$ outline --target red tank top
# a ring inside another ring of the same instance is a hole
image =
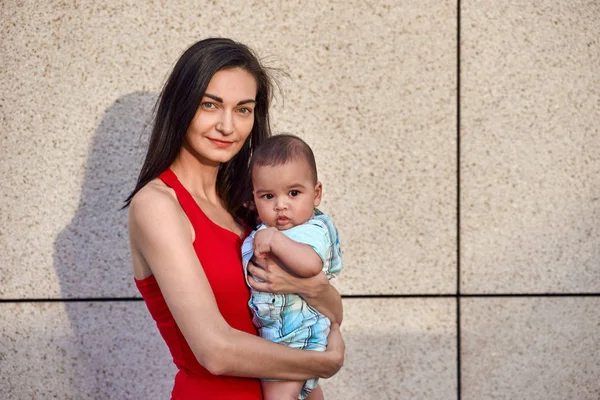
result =
[[[233,328],[256,335],[257,332],[251,321],[251,315],[247,304],[249,297],[249,290],[245,282],[241,260],[241,250],[242,239],[232,232],[215,224],[202,211],[191,195],[181,184],[172,170],[168,169],[158,177],[167,185],[173,189],[183,210],[189,219],[195,232],[195,239],[193,246],[213,291],[220,311],[224,318]],[[205,399],[234,400],[262,400],[260,384],[258,379],[213,375],[199,364],[182,334],[169,310],[155,278],[153,274],[142,280],[134,280],[162,336],[169,348],[174,362],[178,369],[172,393],[172,400]]]

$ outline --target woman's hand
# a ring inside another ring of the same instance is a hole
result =
[[[328,338],[328,342],[326,352],[330,354],[332,361],[332,366],[331,373],[323,378],[329,378],[339,371],[342,367],[344,362],[345,344],[342,337],[340,330],[339,324],[335,323],[331,323],[330,332]]]
[[[330,283],[324,272],[309,278],[302,278],[289,274],[271,255],[264,258],[256,258],[248,264],[248,281],[251,287],[258,291],[274,293],[282,293],[286,294],[295,293],[303,297],[305,301],[315,308],[324,315],[329,318],[332,323],[336,322],[341,325],[343,314],[343,308],[340,294],[337,291]],[[265,281],[260,283],[255,278]]]
[[[265,258],[255,258],[248,264],[248,271],[250,275],[248,279],[250,286],[256,290],[265,292],[290,294],[291,293],[296,293],[302,296],[306,300],[323,296],[328,290],[330,286],[326,275],[322,272],[313,277],[305,278],[296,277],[285,270],[272,257],[268,256]],[[265,282],[260,282],[253,278],[258,278]]]

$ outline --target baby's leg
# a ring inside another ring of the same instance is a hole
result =
[[[304,381],[261,381],[263,396],[263,400],[297,400],[301,390],[304,384]]]
[[[317,386],[316,388],[312,390],[310,394],[306,399],[307,400],[324,400],[324,395],[322,391],[320,386]]]

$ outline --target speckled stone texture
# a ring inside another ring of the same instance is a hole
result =
[[[160,336],[143,302],[65,303],[0,303],[0,397],[4,399],[71,399],[75,400],[94,399],[165,399],[169,398],[175,372],[167,347]]]
[[[600,121],[600,3],[596,1],[574,1],[499,2],[491,1],[462,2],[461,91],[461,269],[462,291],[466,293],[491,293],[600,292]]]
[[[462,400],[498,399],[531,400],[596,400],[600,398],[600,384],[598,372],[600,368],[600,298],[567,297],[563,298],[511,298],[461,299]]]
[[[323,210],[331,215],[341,232],[346,267],[335,285],[345,295],[432,295],[424,298],[347,298],[343,328],[348,353],[343,371],[323,383],[326,399],[456,399],[458,386],[457,353],[457,256],[460,252],[460,287],[462,294],[600,292],[600,29],[598,0],[501,2],[482,0],[461,1],[460,86],[460,222],[457,218],[457,2],[426,0],[272,1],[57,1],[0,1],[0,301],[0,333],[0,398],[121,399],[168,399],[174,373],[168,352],[142,302],[60,302],[64,299],[139,296],[131,277],[125,212],[119,210],[133,186],[144,155],[152,108],[172,65],[186,48],[201,38],[224,35],[251,45],[281,82],[272,111],[273,130],[298,134],[313,147],[324,186]],[[599,399],[598,296],[580,297],[470,297],[461,299],[461,398],[466,400],[507,399]],[[26,302],[49,297],[58,302]]]
[[[344,301],[345,317],[342,327],[347,349],[347,353],[344,368],[333,378],[322,383],[326,400],[365,399],[395,400],[399,399],[446,400],[456,399],[457,389],[456,354],[456,303],[454,299],[348,299]]]
[[[58,298],[134,296],[127,249],[126,212],[118,210],[134,184],[140,166],[151,107],[171,67],[183,50],[200,38],[219,35],[232,37],[253,46],[267,64],[288,73],[278,75],[283,93],[278,95],[272,118],[275,131],[297,133],[313,145],[325,190],[323,209],[332,215],[345,243],[346,268],[338,284],[345,293],[432,293],[453,291],[455,275],[455,119],[456,7],[450,1],[330,2],[206,2],[138,2],[120,1],[108,2],[62,2],[2,1],[0,81],[2,85],[2,156],[3,194],[0,198],[1,247],[0,252],[0,298]]]

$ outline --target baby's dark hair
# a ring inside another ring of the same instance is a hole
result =
[[[289,134],[280,134],[271,137],[262,142],[260,146],[253,152],[250,167],[251,172],[255,166],[275,166],[284,164],[292,160],[296,160],[303,159],[307,161],[312,173],[314,184],[318,179],[315,158],[310,146],[297,136]]]

